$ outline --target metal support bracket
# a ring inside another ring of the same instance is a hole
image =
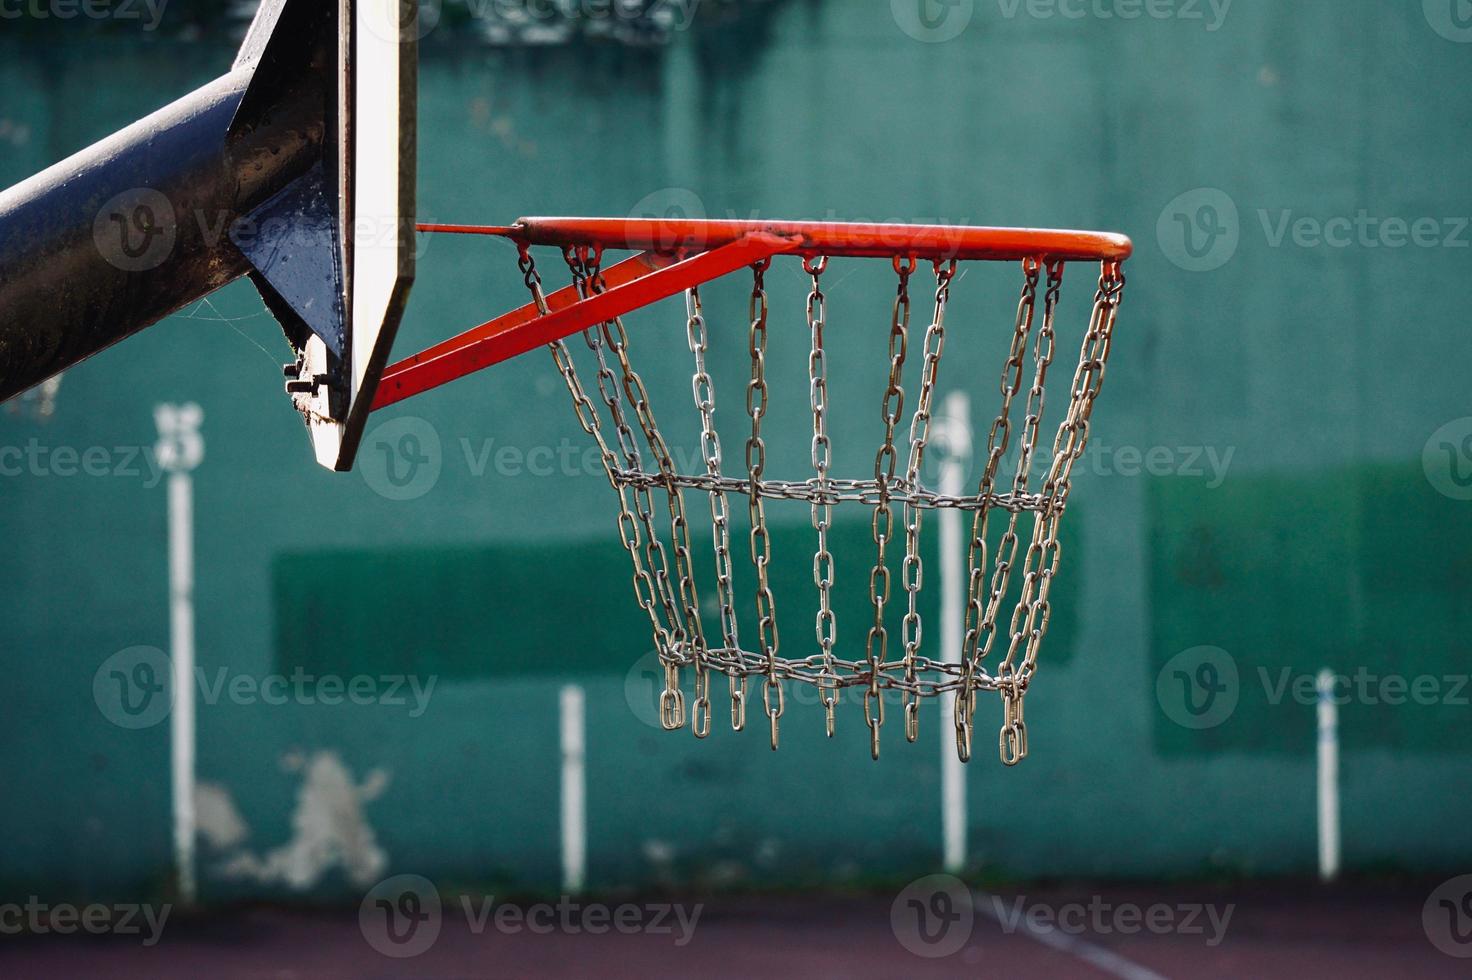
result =
[[[542,317],[534,304],[528,304],[388,368],[381,381],[372,408],[378,410],[602,323],[606,322],[776,255],[800,250],[804,240],[798,236],[780,236],[759,231],[682,261],[665,253],[645,252],[605,271],[606,291],[582,300],[571,286],[548,295],[550,313]]]

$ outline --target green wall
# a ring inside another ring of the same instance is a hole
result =
[[[1076,484],[1058,620],[1028,712],[1033,758],[1006,771],[984,750],[968,770],[971,844],[978,863],[1017,876],[1303,872],[1314,864],[1313,708],[1265,697],[1259,671],[1467,674],[1472,503],[1439,495],[1422,470],[1431,434],[1468,412],[1468,247],[1309,247],[1272,236],[1282,218],[1471,216],[1472,46],[1440,37],[1416,3],[1236,0],[1217,31],[1195,21],[1004,16],[1010,5],[977,2],[968,28],[944,44],[912,40],[882,2],[793,0],[676,36],[669,48],[490,51],[429,39],[422,69],[421,213],[429,221],[503,222],[522,214],[614,214],[697,201],[707,214],[1109,228],[1133,234],[1138,249],[1092,452]],[[229,794],[259,854],[291,839],[301,756],[332,751],[359,781],[378,769],[388,782],[362,809],[391,867],[451,881],[557,886],[557,689],[572,679],[588,689],[592,884],[849,882],[933,866],[939,853],[939,716],[928,711],[920,745],[905,746],[892,719],[883,764],[870,764],[858,706],[846,704],[835,744],[822,739],[819,707],[790,708],[781,753],[720,727],[707,743],[652,729],[628,703],[650,641],[632,606],[606,485],[596,467],[544,475],[479,459],[583,442],[548,358],[536,354],[391,411],[438,442],[438,476],[412,501],[375,493],[372,474],[336,476],[317,469],[279,387],[285,344],[248,286],[238,285],[68,373],[48,424],[0,413],[0,446],[152,447],[154,403],[196,401],[206,410],[207,457],[196,475],[199,657],[205,671],[432,672],[439,684],[421,717],[394,706],[209,704],[199,714],[199,776]],[[168,644],[164,491],[143,463],[138,475],[0,477],[0,645],[10,693],[0,717],[0,891],[21,895],[140,893],[166,881],[170,856],[167,725],[129,732],[107,722],[92,699],[93,674],[116,650]],[[1345,861],[1350,868],[1463,869],[1472,856],[1468,706],[1355,705],[1344,708]],[[90,38],[72,45],[0,43],[0,183],[14,182],[203,82],[229,64],[230,47]],[[861,474],[872,464],[891,281],[846,268],[832,291],[835,467]],[[428,238],[399,350],[416,349],[524,300],[510,249],[483,241]],[[943,389],[971,391],[980,429],[992,407],[1018,282],[1010,270],[973,270],[959,285]],[[803,474],[808,456],[802,280],[774,271],[772,471]],[[1221,648],[1240,669],[1240,705],[1223,725],[1200,731],[1178,726],[1156,698],[1157,676],[1180,652]],[[695,447],[681,313],[639,318],[632,343],[677,446]],[[707,291],[727,459],[739,456],[746,324],[740,282]],[[1218,268],[1195,272],[1174,221],[1199,219],[1220,190],[1236,207],[1236,242],[1201,239]],[[232,879],[205,845],[205,896],[290,895],[296,888]],[[806,508],[775,516],[802,606]],[[1090,288],[1076,276],[1064,312],[1076,339]],[[354,887],[337,869],[304,890],[328,896]],[[809,638],[805,608],[785,627],[794,644]],[[1130,460],[1166,448],[1153,474]]]

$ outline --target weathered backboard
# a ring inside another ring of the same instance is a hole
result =
[[[272,112],[304,86],[321,100],[323,146],[318,165],[250,212],[250,228],[280,229],[279,233],[231,236],[254,268],[250,276],[284,330],[297,359],[286,367],[286,390],[307,424],[318,463],[336,470],[350,470],[414,280],[416,220],[417,78],[418,6],[416,0],[264,0],[236,65],[255,72],[233,124],[241,128]]]
[[[340,213],[342,217],[345,305],[348,327],[345,346],[348,393],[346,408],[315,416],[309,421],[316,457],[322,465],[339,470],[351,469],[379,380],[393,344],[415,274],[415,222],[418,4],[413,0],[333,0],[341,5],[343,27],[340,39]]]

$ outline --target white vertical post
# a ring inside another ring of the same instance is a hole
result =
[[[198,405],[156,405],[155,420],[159,436],[155,454],[161,467],[168,472],[168,543],[170,594],[170,649],[173,704],[170,716],[171,732],[171,792],[176,874],[180,899],[183,904],[193,904],[197,895],[195,863],[196,814],[194,801],[196,732],[194,688],[195,658],[192,470],[202,461],[204,445],[199,429],[204,416]]]
[[[170,641],[174,700],[171,718],[172,792],[175,848],[180,898],[186,904],[192,904],[197,894],[194,847],[196,818],[194,803],[196,728],[192,678],[194,671],[192,476],[187,472],[172,472],[168,478],[170,597]]]
[[[955,693],[947,692],[941,699],[940,739],[941,743],[942,823],[944,869],[954,874],[963,870],[967,862],[967,806],[965,769],[957,754],[954,725]],[[962,513],[949,507],[939,510],[941,566],[941,660],[958,665],[962,660],[965,607],[966,555]],[[962,496],[972,453],[969,397],[963,391],[950,394],[944,401],[938,436],[944,447],[944,459],[940,470],[939,493],[951,496]]]
[[[586,878],[586,815],[584,691],[580,686],[569,685],[562,688],[560,694],[560,721],[562,762],[561,777],[561,834],[564,891],[571,896],[583,891]]]
[[[1335,698],[1335,675],[1328,669],[1323,669],[1317,677],[1317,721],[1318,829],[1320,878],[1327,883],[1336,880],[1339,875],[1341,860],[1339,783],[1339,753],[1338,708]]]

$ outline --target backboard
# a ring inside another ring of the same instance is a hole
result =
[[[340,0],[351,27],[342,33],[342,60],[345,65],[342,113],[342,145],[346,148],[342,184],[345,236],[345,265],[351,356],[348,414],[342,421],[312,421],[312,436],[319,463],[338,469],[351,468],[371,407],[379,379],[386,364],[415,275],[415,225],[418,3],[414,0]]]
[[[415,272],[415,220],[418,4],[413,0],[330,0],[325,9],[318,0],[269,0],[261,6],[241,56],[258,60],[262,89],[291,74],[284,64],[294,57],[301,32],[317,36],[313,57],[320,66],[327,111],[322,166],[283,191],[252,215],[263,228],[273,222],[294,234],[261,235],[238,243],[256,267],[251,276],[295,348],[297,363],[287,366],[287,391],[307,424],[318,463],[336,470],[351,470],[376,390],[408,299]]]

